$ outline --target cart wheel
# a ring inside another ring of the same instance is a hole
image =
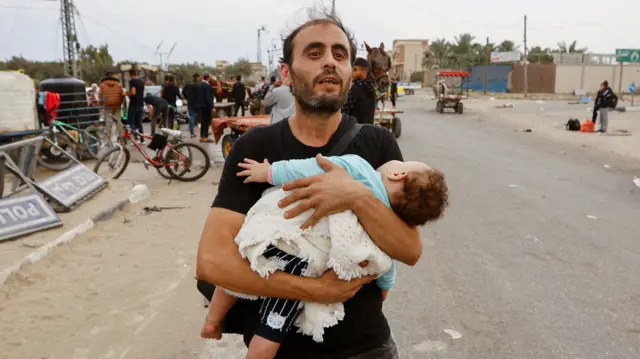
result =
[[[222,140],[221,144],[223,157],[226,160],[230,152],[234,142],[236,141],[238,136],[236,135],[225,135]]]
[[[399,138],[401,136],[402,128],[402,123],[400,118],[396,117],[394,121],[392,132],[395,138]]]
[[[436,106],[436,112],[441,113],[443,113],[444,107],[442,102],[438,102]]]
[[[459,114],[463,114],[463,103],[458,103],[458,104],[456,108],[456,112]]]

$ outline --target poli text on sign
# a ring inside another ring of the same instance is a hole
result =
[[[13,238],[37,231],[62,225],[61,219],[57,215],[53,209],[49,206],[40,194],[36,193],[26,195],[0,199],[0,241]]]
[[[621,63],[640,63],[640,49],[617,49],[616,52],[616,60]]]

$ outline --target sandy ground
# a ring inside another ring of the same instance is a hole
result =
[[[420,94],[399,99],[398,106],[403,110],[404,132],[399,142],[406,160],[421,160],[445,171],[453,202],[444,219],[423,229],[424,255],[415,267],[399,266],[397,283],[384,307],[403,359],[432,358],[443,359],[640,358],[638,305],[640,301],[640,245],[638,239],[637,207],[640,191],[629,181],[640,165],[634,157],[611,152],[607,146],[632,137],[602,137],[570,133],[553,126],[587,110],[552,110],[535,103],[528,107],[498,110],[480,100],[468,104],[469,111],[462,115],[434,113],[435,103]],[[70,359],[242,358],[243,347],[236,336],[226,336],[222,342],[202,341],[198,335],[206,310],[195,286],[195,255],[203,222],[214,195],[219,168],[197,182],[168,184],[153,171],[146,172],[139,163],[126,172],[123,180],[145,182],[153,191],[152,199],[128,209],[28,268],[0,289],[0,358]],[[187,208],[142,215],[142,205],[181,205]],[[512,129],[533,128],[533,133],[516,132]]]

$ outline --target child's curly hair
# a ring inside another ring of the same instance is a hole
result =
[[[404,181],[404,188],[402,196],[398,202],[393,208],[395,212],[403,221],[412,226],[420,226],[425,224],[430,221],[434,221],[442,217],[445,209],[449,204],[448,199],[448,187],[446,183],[444,174],[440,171],[435,169],[418,172],[410,172]]]

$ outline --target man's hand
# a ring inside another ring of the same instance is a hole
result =
[[[368,190],[365,185],[353,179],[344,168],[328,160],[319,154],[316,158],[319,165],[324,169],[326,173],[293,181],[284,185],[282,189],[286,191],[295,190],[279,202],[280,208],[284,208],[295,202],[299,202],[297,206],[285,213],[285,218],[289,219],[295,217],[312,208],[316,211],[300,228],[305,229],[314,225],[323,217],[347,210],[357,198],[367,193]]]
[[[360,290],[362,286],[376,279],[375,276],[369,276],[363,277],[349,281],[340,280],[337,275],[333,270],[329,270],[320,277],[316,279],[318,285],[317,292],[314,296],[314,301],[318,303],[329,304],[338,303],[342,303],[350,299]]]
[[[268,173],[271,166],[268,160],[266,159],[261,163],[254,160],[245,158],[245,163],[239,163],[238,166],[245,169],[237,174],[238,177],[248,176],[244,181],[244,183],[256,182],[259,183],[266,183],[268,178]]]

